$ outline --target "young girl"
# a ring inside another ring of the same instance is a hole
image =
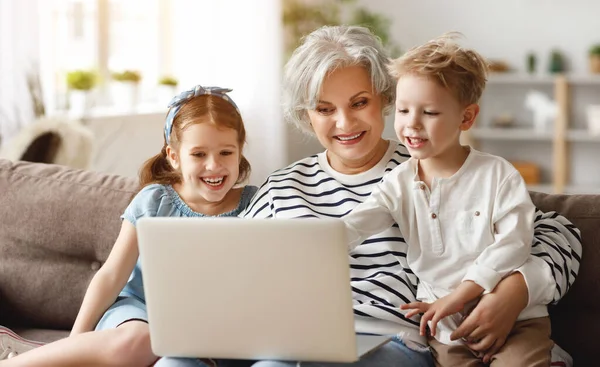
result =
[[[238,107],[227,95],[228,89],[197,86],[191,90],[183,92],[171,101],[164,129],[165,143],[160,153],[146,162],[140,172],[141,190],[125,210],[120,233],[106,262],[91,281],[69,338],[46,345],[0,363],[2,367],[23,366],[151,366],[157,359],[150,347],[149,331],[135,225],[141,217],[182,217],[237,216],[248,204],[256,191],[256,187],[241,185],[250,174],[250,165],[242,154],[245,138],[245,130]],[[155,365],[166,366],[171,362],[164,358]],[[198,366],[205,365],[198,360]]]

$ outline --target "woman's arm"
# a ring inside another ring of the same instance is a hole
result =
[[[536,258],[534,262],[538,268],[524,269],[522,272],[529,289],[529,304],[542,304],[557,303],[568,291],[576,279],[580,265],[582,253],[582,247],[580,231],[565,217],[555,212],[544,212],[537,210],[534,225],[535,230],[532,251],[532,255]],[[538,295],[531,285],[535,284],[538,274],[548,274],[548,269],[551,276],[550,281],[551,285],[547,287],[546,291]],[[541,259],[545,265],[545,272],[539,270],[543,265]]]
[[[87,290],[81,307],[70,335],[74,335],[93,330],[103,313],[109,308],[125,285],[129,277],[135,266],[139,254],[137,244],[137,235],[135,227],[127,220],[123,220],[121,230],[113,248],[106,262],[93,278]]]
[[[529,304],[541,304],[556,303],[564,296],[575,280],[578,272],[581,259],[582,251],[580,232],[573,224],[564,217],[554,212],[544,213],[538,210],[534,224],[535,231],[533,241],[532,254],[524,265],[517,272],[500,282],[497,288],[492,293],[485,295],[477,306],[452,335],[456,339],[465,337],[480,342],[469,346],[475,350],[485,354],[489,358],[502,346],[521,311]]]
[[[479,353],[485,363],[489,362],[490,358],[502,347],[518,316],[527,304],[527,287],[521,273],[515,272],[500,282],[492,292],[483,296],[476,307],[451,335],[452,340],[464,338],[470,348]]]

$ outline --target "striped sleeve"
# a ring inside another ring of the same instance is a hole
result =
[[[574,282],[579,270],[582,253],[582,246],[580,232],[570,221],[563,216],[553,211],[545,213],[537,209],[534,225],[535,230],[532,251],[533,255],[545,261],[550,268],[551,272],[556,284],[554,293],[552,303],[557,303],[567,292]]]
[[[270,193],[270,176],[258,190],[254,195],[250,203],[247,207],[238,217],[245,218],[273,218],[273,206]]]

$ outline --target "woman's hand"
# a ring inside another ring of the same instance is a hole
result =
[[[520,312],[528,305],[528,290],[524,279],[520,272],[515,272],[500,282],[492,293],[483,296],[478,304],[451,335],[451,340],[463,339],[467,342],[467,346],[478,353],[484,363],[488,363],[493,355],[503,346]]]

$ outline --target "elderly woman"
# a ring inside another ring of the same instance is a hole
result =
[[[284,87],[285,118],[307,132],[314,134],[325,149],[322,153],[305,158],[271,174],[256,195],[244,216],[251,218],[342,217],[368,196],[383,175],[410,157],[402,144],[382,139],[384,114],[392,108],[395,100],[395,82],[387,70],[388,58],[379,41],[366,28],[338,26],[318,29],[304,39],[304,43],[294,52],[285,68]],[[394,336],[393,341],[351,366],[433,366],[424,338],[419,335],[418,319],[407,319],[400,310],[401,305],[415,300],[415,291],[418,281],[406,263],[406,244],[399,228],[395,226],[370,238],[350,253],[356,332]],[[501,347],[519,312],[530,302],[549,303],[558,301],[571,285],[579,266],[581,244],[572,224],[563,217],[538,211],[535,226],[536,230],[532,255],[525,265],[512,275],[504,279],[493,292],[484,296],[479,304],[456,332],[454,337],[462,337],[487,360]],[[292,366],[296,364],[276,361],[261,361],[254,364],[261,367]],[[324,366],[328,364],[301,363],[305,366]]]

